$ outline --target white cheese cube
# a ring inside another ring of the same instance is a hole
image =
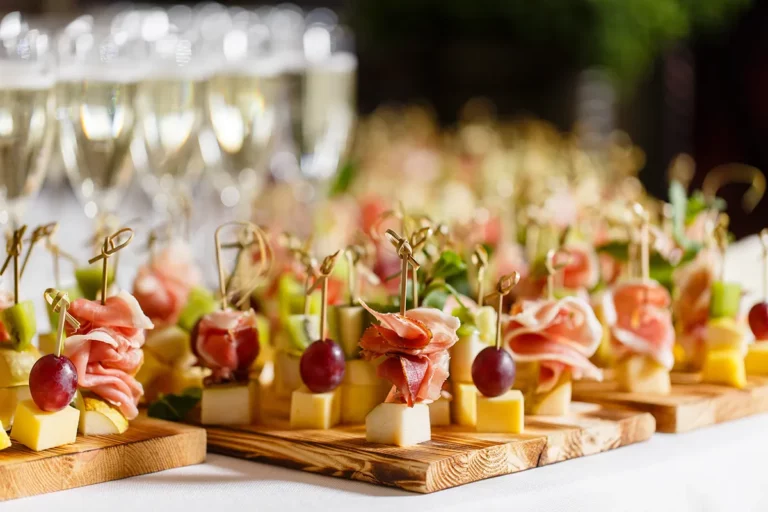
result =
[[[381,403],[366,418],[366,438],[367,442],[401,446],[410,446],[431,440],[431,433],[429,409],[426,404],[417,404],[410,408],[406,404],[390,403]]]

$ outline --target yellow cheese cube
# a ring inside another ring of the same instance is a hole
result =
[[[429,404],[428,404],[430,416],[430,422],[432,426],[445,426],[450,425],[451,421],[450,414],[450,405],[451,401],[443,397],[439,399]]]
[[[287,398],[291,396],[292,392],[300,388],[303,384],[300,374],[300,357],[295,356],[281,350],[277,350],[275,354],[275,371],[274,390],[277,397],[282,398]]]
[[[382,379],[377,376],[377,366],[375,362],[358,359],[355,359],[346,361],[345,371],[343,381],[344,384],[350,384],[360,386],[367,386],[371,385],[380,386]]]
[[[523,394],[518,390],[511,390],[497,397],[486,397],[480,394],[477,398],[477,423],[476,427],[478,432],[493,433],[510,433],[515,434],[522,433],[524,429],[524,416],[525,410]]]
[[[56,337],[55,333],[51,332],[46,334],[40,334],[38,338],[38,347],[41,354],[48,354],[55,353],[56,349]]]
[[[471,335],[462,336],[450,350],[450,375],[453,382],[469,383],[473,383],[471,370],[474,360],[478,353],[488,346],[482,342],[478,331],[473,331]]]
[[[251,410],[252,405],[250,384],[240,384],[236,383],[216,385],[203,388],[201,403],[201,425],[246,425],[251,423]]]
[[[11,431],[11,438],[21,443],[34,451],[40,451],[55,447],[73,443],[76,441],[80,412],[75,408],[67,406],[57,412],[48,412],[40,410],[32,400],[26,400],[19,403],[16,410],[14,424]]]
[[[324,393],[313,393],[305,387],[292,392],[290,418],[290,425],[292,429],[328,429],[338,424],[341,417],[341,390],[338,388],[332,391]]]
[[[745,326],[731,318],[727,317],[720,318],[709,320],[706,327],[705,343],[708,350],[727,349],[740,349],[744,346],[746,338],[746,331]]]
[[[702,380],[707,383],[720,384],[737,388],[744,388],[746,385],[746,371],[744,359],[740,350],[734,349],[720,349],[716,350],[708,350],[706,355],[702,372]]]
[[[613,353],[611,345],[611,332],[605,314],[606,305],[603,302],[610,297],[603,295],[604,300],[597,303],[593,308],[596,316],[602,325],[602,334],[600,343],[594,355],[592,356],[591,361],[599,367],[609,367],[613,361]]]
[[[755,375],[768,376],[768,342],[764,341],[760,341],[749,345],[747,354],[745,360],[746,371],[748,375]]]
[[[465,426],[475,426],[477,421],[476,406],[478,390],[473,384],[459,383],[453,382],[453,400],[450,402],[451,416],[453,423]]]
[[[363,424],[368,413],[386,398],[387,392],[377,385],[365,385],[343,384],[340,386],[341,394],[341,423],[348,424]]]
[[[30,345],[27,349],[19,351],[10,348],[0,347],[0,388],[20,386],[28,384],[30,370],[40,356],[38,349]]]
[[[172,371],[170,366],[162,362],[150,351],[144,351],[144,357],[142,365],[136,375],[136,379],[145,387],[150,387],[155,380],[162,375],[168,374]]]
[[[572,386],[569,374],[564,374],[560,379],[557,385],[551,390],[545,393],[537,393],[529,394],[526,403],[528,413],[536,415],[557,416],[567,415],[570,407],[572,392]]]
[[[669,394],[671,390],[669,371],[651,358],[644,355],[637,354],[625,357],[618,361],[615,370],[615,378],[621,391],[642,393],[665,394]]]
[[[0,421],[6,428],[10,428],[13,424],[15,411],[18,403],[31,398],[29,390],[29,386],[15,386],[17,387],[4,388],[0,388]]]
[[[429,410],[428,406],[424,404],[419,404],[409,407],[405,404],[393,403],[381,403],[366,418],[366,438],[367,442],[399,446],[410,446],[431,440],[431,432]]]
[[[1,422],[0,425],[0,450],[3,450],[11,446],[11,442],[9,437],[6,431],[4,426]]]

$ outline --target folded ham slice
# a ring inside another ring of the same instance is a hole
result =
[[[174,240],[145,265],[140,267],[134,283],[134,295],[145,313],[157,327],[161,327],[175,324],[178,320],[179,315],[186,303],[191,288],[198,285],[201,280],[200,272],[194,263],[189,246],[181,240]]]
[[[565,288],[572,289],[591,289],[596,285],[600,274],[600,262],[596,253],[592,245],[581,242],[569,243],[564,249],[569,255],[569,259],[568,263],[562,270],[562,284]]]
[[[393,388],[387,398],[388,402],[406,403],[410,407],[418,403],[429,403],[440,398],[443,385],[448,376],[449,358],[448,349],[459,340],[456,331],[460,325],[459,319],[434,308],[417,308],[407,311],[404,316],[396,313],[379,313],[368,307],[364,302],[360,301],[363,307],[371,313],[381,324],[369,327],[364,333],[360,342],[362,350],[361,354],[364,359],[373,360],[383,356],[387,358],[378,366],[377,374],[393,383]]]
[[[672,303],[672,311],[678,325],[679,334],[678,341],[689,355],[697,354],[704,349],[704,338],[708,321],[712,286],[716,278],[716,270],[720,262],[719,256],[715,250],[706,249],[699,252],[695,260],[678,268],[673,275],[675,294]]]
[[[568,368],[575,379],[587,378],[602,381],[602,372],[588,360],[598,348],[602,334],[602,327],[589,304],[581,298],[567,297],[559,300],[546,300],[526,301],[516,304],[504,331],[504,344],[517,362],[539,362],[540,373],[536,393],[548,392],[555,386],[563,372]]]
[[[208,382],[216,383],[225,381],[246,379],[251,365],[258,355],[259,351],[259,340],[255,313],[250,309],[246,311],[227,310],[211,312],[202,318],[192,336],[192,348],[198,359],[200,364],[212,370],[212,375],[208,378]]]
[[[143,362],[142,346],[145,338],[145,329],[153,329],[153,324],[142,312],[137,300],[124,290],[107,299],[105,304],[80,298],[71,303],[68,312],[80,322],[80,329],[74,330],[67,324],[67,337],[64,347],[64,353],[74,364],[77,372],[79,389],[90,391],[116,407],[129,421],[138,415],[137,405],[143,393],[143,387],[134,377]]]
[[[670,370],[674,364],[673,350],[675,339],[675,334],[670,307],[671,299],[668,291],[656,281],[631,280],[617,285],[612,291],[605,294],[604,307],[606,322],[610,326],[614,350],[618,358],[633,354],[640,354],[649,356],[662,366]]]

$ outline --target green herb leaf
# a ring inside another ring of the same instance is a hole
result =
[[[452,251],[443,251],[438,260],[431,269],[431,279],[446,279],[458,275],[467,270],[467,265],[457,253]]]
[[[427,307],[440,309],[442,310],[449,296],[449,292],[447,290],[433,287],[423,298],[421,302],[421,307]]]
[[[194,407],[200,402],[202,395],[202,388],[191,387],[183,390],[181,394],[177,395],[173,394],[160,394],[157,400],[149,405],[147,414],[151,417],[171,421],[183,421]]]
[[[356,161],[349,160],[340,168],[330,188],[329,193],[330,197],[347,193],[358,173],[358,169],[359,167]]]

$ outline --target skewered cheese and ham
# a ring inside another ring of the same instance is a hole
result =
[[[704,342],[706,334],[706,326],[708,321],[712,286],[716,279],[716,269],[719,263],[719,257],[715,250],[704,249],[698,254],[695,260],[677,269],[673,275],[673,280],[675,288],[675,296],[672,302],[672,311],[678,325],[678,341],[688,354],[697,354],[704,350]]]
[[[649,356],[666,369],[671,369],[674,364],[673,350],[675,337],[670,308],[671,298],[668,291],[656,281],[632,280],[619,284],[609,293],[605,295],[604,309],[607,322],[611,329],[614,351],[619,359],[630,354],[639,354]]]
[[[67,324],[67,337],[63,352],[74,364],[77,372],[79,388],[90,391],[115,406],[129,421],[138,415],[137,405],[143,393],[142,386],[134,377],[143,362],[143,353],[141,349],[145,339],[145,329],[152,329],[153,325],[149,318],[144,314],[135,298],[124,290],[106,300],[106,304],[81,298],[71,302],[68,312],[81,323],[79,329],[74,330]]]
[[[367,360],[373,360],[383,356],[387,358],[377,367],[378,376],[392,382],[393,388],[386,401],[406,404],[410,407],[418,403],[430,403],[440,398],[443,384],[448,377],[449,359],[448,349],[458,341],[456,331],[461,324],[457,318],[434,308],[417,308],[406,311],[405,315],[375,312],[360,300],[361,305],[373,315],[382,324],[369,327],[364,333],[361,339],[362,357]]]
[[[255,313],[251,309],[247,311],[225,310],[212,312],[202,317],[191,337],[192,349],[202,365],[211,369],[212,373],[208,380],[214,383],[246,378],[250,367],[257,357],[259,352],[259,340]]]
[[[565,370],[569,370],[575,379],[587,378],[602,381],[602,372],[588,360],[598,348],[602,334],[602,327],[588,303],[580,298],[567,297],[560,300],[548,300],[524,301],[515,305],[504,334],[504,346],[510,350],[516,362],[539,362],[540,375],[536,392],[543,393],[552,390]]]
[[[186,303],[191,289],[199,284],[201,280],[200,272],[193,261],[190,249],[187,244],[179,240],[175,240],[161,251],[145,265],[140,268],[134,282],[134,295],[145,313],[158,328],[174,324],[178,321],[179,315]]]

